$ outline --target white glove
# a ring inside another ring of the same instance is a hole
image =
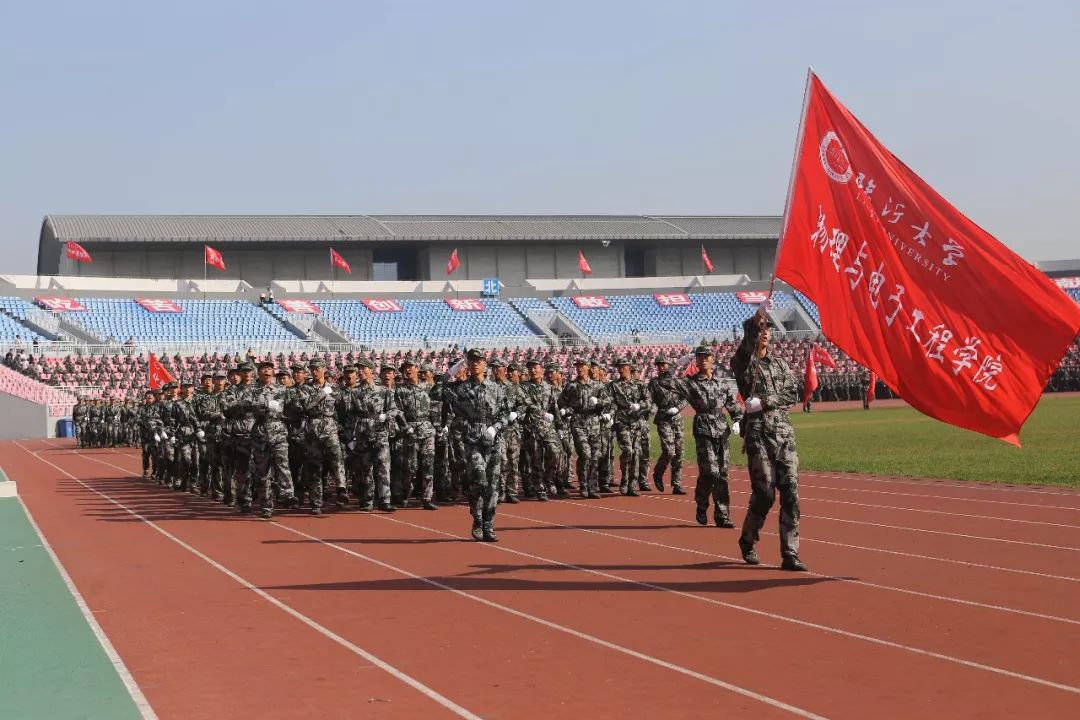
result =
[[[329,396],[333,394],[333,389],[328,385],[327,385],[322,388],[323,395]]]
[[[275,399],[271,399],[268,403],[268,408],[276,412],[280,412],[282,410],[282,406],[280,402]]]
[[[589,407],[595,407],[598,403],[598,399],[594,396],[590,397],[588,403]]]
[[[678,414],[679,414],[679,408],[677,407],[671,407],[666,411],[670,416],[674,416]]]
[[[612,414],[610,413],[606,413],[602,415],[603,419],[607,422],[610,423],[612,422]]]
[[[415,435],[415,431],[414,427],[410,426],[406,429],[406,434],[411,437]]]
[[[543,417],[545,421],[550,422],[554,421],[554,416],[550,413],[544,413]]]
[[[385,422],[387,417],[388,416],[384,413],[380,413],[378,417],[379,422]]]
[[[748,413],[755,413],[760,412],[763,408],[762,401],[757,397],[750,397],[745,404],[745,408]]]
[[[560,417],[564,417],[567,415],[568,411],[566,408],[561,408],[559,411]]]
[[[350,441],[347,445],[348,449],[351,450],[355,450],[356,444],[355,439],[354,441]]]
[[[517,419],[518,415],[516,411],[511,411],[509,414],[509,422],[513,422]]]
[[[632,403],[630,407],[632,411],[636,412],[640,410],[640,406],[641,407],[639,403]]]
[[[163,430],[160,434],[161,439],[163,440],[167,440],[169,438]]]
[[[197,438],[201,440],[205,438],[205,433],[202,429],[198,430],[196,434]]]
[[[493,441],[497,435],[497,431],[495,427],[489,426],[484,430],[484,434],[485,438],[489,441]]]
[[[449,427],[447,426],[443,426],[442,431],[444,434],[449,432]]]
[[[155,442],[160,442],[161,438],[159,434],[155,433],[153,437]]]
[[[741,436],[741,429],[740,422],[737,421],[733,423],[731,430],[732,430],[733,434]]]
[[[763,315],[770,311],[774,308],[775,304],[771,296],[771,294],[765,301],[759,304],[757,312]]]

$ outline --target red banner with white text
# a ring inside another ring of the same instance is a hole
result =
[[[573,296],[572,301],[576,307],[583,309],[608,309],[612,306],[605,296]]]
[[[136,298],[136,302],[145,309],[150,312],[159,313],[182,313],[183,309],[179,304],[169,299],[147,298]]]
[[[35,302],[48,311],[58,312],[86,311],[86,307],[77,300],[72,298],[55,296],[40,296],[35,298]]]
[[[473,298],[464,298],[460,299],[454,298],[447,298],[444,302],[454,311],[483,311],[486,309],[484,303],[480,300]]]
[[[308,300],[298,299],[284,299],[282,300],[277,300],[277,304],[281,306],[286,312],[298,314],[321,314],[321,309],[314,303]]]
[[[361,300],[370,312],[404,312],[403,306],[395,300],[389,299],[366,299]]]
[[[688,294],[680,293],[675,293],[663,294],[659,293],[654,295],[656,302],[661,306],[668,307],[692,306],[692,301]]]
[[[1042,273],[968,219],[881,144],[819,81],[811,74],[795,177],[775,274],[807,295],[819,307],[823,332],[847,354],[870,369],[918,410],[945,422],[1018,444],[1018,431],[1034,407],[1054,368],[1080,330],[1080,307]]]

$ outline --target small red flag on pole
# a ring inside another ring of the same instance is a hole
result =
[[[223,271],[226,269],[222,254],[217,250],[208,245],[204,246],[204,264],[213,266]]]
[[[154,390],[160,389],[165,383],[175,381],[175,379],[158,359],[154,353],[150,353],[148,359],[148,379],[150,388]]]
[[[591,274],[592,272],[591,268],[586,258],[583,253],[580,249],[578,254],[579,258],[578,263],[580,271],[585,274]]]
[[[66,257],[77,262],[84,263],[88,263],[92,262],[92,258],[86,249],[78,243],[73,241],[68,241],[66,244]]]
[[[460,262],[458,256],[458,250],[455,248],[451,253],[446,268],[447,275],[452,275],[457,270],[460,265]]]
[[[351,268],[344,258],[332,248],[330,248],[331,265],[343,269],[347,274],[351,274]]]
[[[712,273],[714,268],[713,264],[706,251],[703,244],[701,247],[701,256],[704,267],[707,273]]]

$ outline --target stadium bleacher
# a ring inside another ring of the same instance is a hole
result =
[[[21,324],[19,320],[25,320],[27,310],[33,309],[33,305],[19,297],[0,297],[0,344],[12,343],[18,341],[25,343],[31,343],[35,340],[44,341],[45,337]]]
[[[76,400],[74,396],[63,390],[33,379],[11,368],[0,366],[0,392],[7,393],[32,402],[48,406],[49,414],[54,417],[61,417],[69,415]]]
[[[215,341],[233,341],[238,345],[253,341],[294,341],[299,338],[256,306],[244,300],[174,300],[175,304],[182,308],[182,313],[150,312],[131,299],[80,299],[87,310],[67,313],[68,319],[81,325],[91,332],[111,342],[123,343],[130,339],[137,343],[153,343]]]
[[[426,340],[433,345],[451,343],[468,343],[497,338],[510,344],[535,342],[538,338],[521,315],[508,304],[496,299],[483,298],[483,310],[455,311],[443,300],[396,300],[402,310],[395,312],[378,312],[370,310],[361,300],[320,300],[319,304],[323,317],[358,343],[370,344],[405,339]],[[282,317],[285,311],[279,306],[272,304],[266,308],[277,317]]]
[[[795,298],[810,316],[814,322],[816,326],[820,327],[820,316],[818,308],[812,301],[801,292],[796,290],[794,293]]]

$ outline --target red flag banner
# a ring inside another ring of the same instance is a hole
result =
[[[874,372],[909,403],[931,417],[1016,444],[1020,427],[1034,408],[1051,373],[1080,330],[1080,307],[1047,277],[968,219],[889,151],[811,73],[793,179],[775,274],[808,296],[819,307],[823,332],[848,355]]]
[[[591,274],[592,272],[591,267],[588,262],[586,258],[581,250],[579,250],[578,257],[578,263],[579,269],[582,273],[587,274]]]
[[[573,296],[572,301],[576,307],[583,309],[611,309],[610,303],[605,296]]]
[[[78,243],[73,241],[68,241],[66,244],[66,257],[77,262],[84,263],[92,263],[92,258],[86,249]]]
[[[351,268],[345,259],[337,252],[332,248],[330,248],[330,254],[331,264],[333,267],[337,267],[343,270],[348,274],[351,274]]]
[[[444,302],[454,311],[483,311],[486,309],[484,304],[481,300],[473,298],[465,298],[461,299],[453,298],[447,298]]]
[[[877,374],[871,371],[869,375],[869,386],[867,390],[866,399],[867,404],[871,404],[875,399],[875,395],[877,379]]]
[[[204,248],[204,260],[205,264],[213,266],[223,271],[226,269],[222,254],[217,250],[207,245]]]
[[[321,309],[314,303],[308,300],[298,299],[284,299],[277,300],[277,304],[281,306],[286,312],[300,314],[321,314]]]
[[[837,368],[837,365],[834,359],[826,349],[815,343],[811,348],[810,355],[815,363],[821,364],[833,369]]]
[[[803,405],[806,405],[811,399],[819,384],[813,350],[808,353],[804,371],[804,386],[802,398]]]
[[[361,300],[370,312],[404,312],[403,306],[395,300],[389,299],[366,299]]]
[[[75,299],[66,297],[50,296],[40,296],[35,298],[35,302],[45,309],[54,312],[86,311],[87,308]]]
[[[160,389],[166,382],[174,382],[175,378],[163,365],[154,353],[150,353],[148,359],[148,379],[150,388],[154,390]]]
[[[155,298],[138,298],[134,301],[148,311],[155,313],[182,313],[183,309],[180,305],[172,300]]]
[[[446,268],[447,275],[452,275],[457,270],[460,265],[458,254],[458,250],[455,248],[451,253]]]
[[[713,264],[703,245],[701,245],[701,256],[704,267],[707,273],[712,273],[714,268]]]

